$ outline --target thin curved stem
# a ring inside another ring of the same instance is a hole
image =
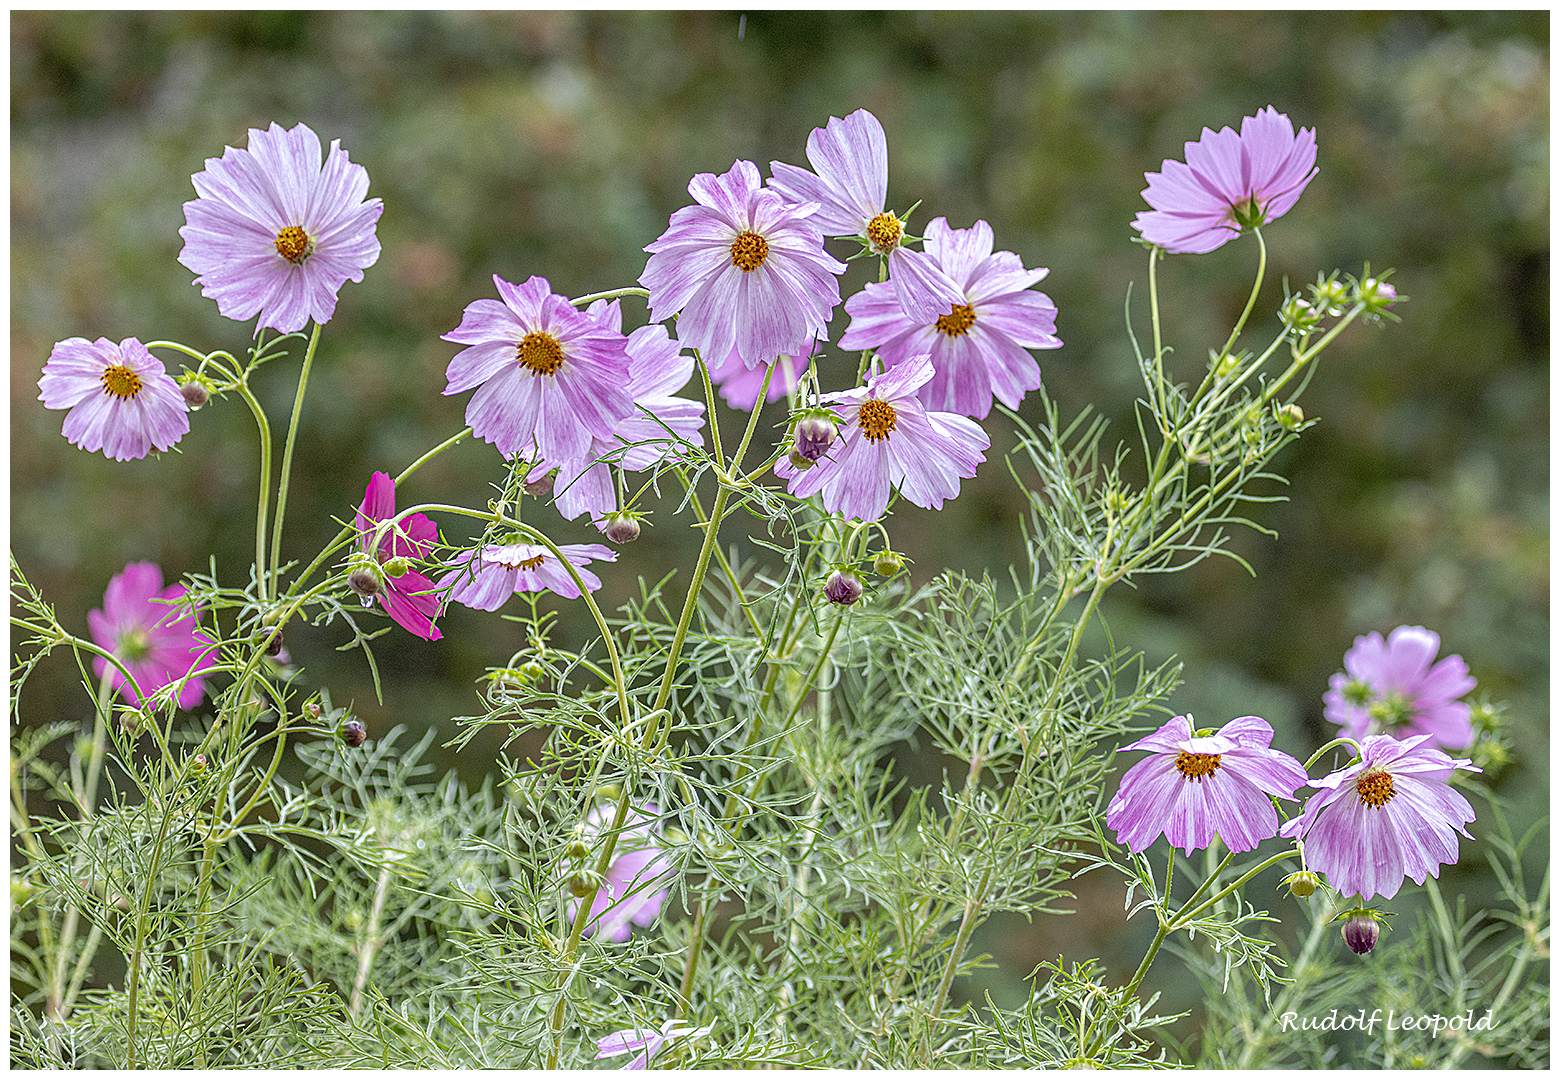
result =
[[[290,473],[297,432],[311,368],[321,329],[320,324],[316,321],[307,347],[300,372],[297,390],[282,459],[271,545],[270,580],[273,593],[279,589],[279,569],[281,540],[290,479]],[[257,577],[261,570],[257,564]]]

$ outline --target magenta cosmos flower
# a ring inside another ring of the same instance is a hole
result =
[[[593,438],[611,439],[619,421],[631,413],[634,403],[625,388],[629,365],[626,337],[575,308],[566,297],[553,293],[546,279],[535,275],[519,286],[494,275],[501,301],[478,299],[466,307],[461,325],[442,339],[467,346],[448,364],[445,396],[476,388],[464,417],[477,436],[493,444],[503,455],[532,454],[553,462],[582,458],[590,449]]]
[[[108,672],[113,688],[134,705],[183,679],[176,698],[177,706],[188,709],[200,704],[206,691],[204,677],[189,677],[216,646],[198,630],[198,611],[185,601],[186,589],[180,583],[164,588],[162,571],[154,562],[129,563],[122,572],[111,579],[105,593],[103,608],[88,612],[88,623],[94,642],[115,655],[129,671],[141,693],[101,656],[94,659],[94,670],[101,679]]]
[[[866,387],[824,396],[824,402],[834,405],[841,418],[840,434],[824,457],[804,472],[785,459],[774,470],[788,481],[791,494],[804,499],[821,492],[824,508],[852,519],[875,520],[884,513],[894,486],[911,504],[938,510],[945,499],[957,496],[960,479],[973,477],[990,440],[974,421],[955,413],[929,411],[915,395],[934,375],[930,358],[922,355],[869,378]]]
[[[811,220],[827,237],[858,237],[869,250],[887,258],[891,283],[903,310],[918,322],[930,322],[964,301],[956,287],[922,253],[902,247],[903,225],[894,214],[886,210],[888,167],[886,136],[876,116],[862,108],[843,119],[831,117],[826,127],[814,129],[807,141],[807,155],[814,173],[779,161],[771,162],[770,188],[794,203],[816,202],[820,208]]]
[[[1441,643],[1437,634],[1422,627],[1400,626],[1384,641],[1378,632],[1358,637],[1344,659],[1345,671],[1331,676],[1331,689],[1324,694],[1325,717],[1342,729],[1339,734],[1356,739],[1382,731],[1399,738],[1419,734],[1430,734],[1434,743],[1450,750],[1464,749],[1473,742],[1470,706],[1459,699],[1477,686],[1461,656],[1455,654],[1434,662]]]
[[[386,530],[372,551],[369,547],[379,522],[396,518],[394,481],[385,473],[375,471],[366,489],[364,500],[356,515],[358,551],[371,555],[374,567],[361,567],[352,573],[353,585],[367,608],[377,599],[394,621],[413,634],[426,640],[439,640],[443,634],[431,621],[439,615],[442,605],[435,593],[437,586],[426,576],[406,566],[407,561],[426,559],[438,540],[436,524],[423,513],[412,514]],[[390,569],[404,569],[403,573],[392,577]]]
[[[673,867],[662,851],[655,830],[655,822],[660,810],[655,803],[629,808],[613,851],[613,858],[592,903],[585,932],[616,942],[627,941],[632,933],[631,924],[646,927],[652,924],[667,900]],[[597,805],[586,817],[586,835],[597,845],[615,812],[611,806]],[[567,918],[572,922],[578,912],[578,901],[570,895],[567,904]]]
[[[1317,152],[1314,129],[1302,129],[1297,136],[1290,118],[1270,107],[1243,119],[1239,135],[1228,126],[1216,133],[1204,127],[1201,140],[1185,145],[1186,161],[1165,160],[1159,173],[1145,173],[1149,185],[1141,194],[1153,209],[1138,213],[1133,224],[1149,242],[1174,253],[1206,253],[1221,246],[1249,227],[1258,227],[1283,215],[1293,206],[1317,170],[1315,164]]]
[[[1373,896],[1394,897],[1406,876],[1423,885],[1426,875],[1438,877],[1439,865],[1457,862],[1459,833],[1471,839],[1463,826],[1476,816],[1467,799],[1448,785],[1456,768],[1479,772],[1467,759],[1455,759],[1430,745],[1431,735],[1420,735],[1400,741],[1388,735],[1372,735],[1360,741],[1361,760],[1310,784],[1319,791],[1307,800],[1302,814],[1286,823],[1280,833],[1287,838],[1304,838],[1306,864],[1325,875],[1333,888],[1346,897],[1358,895],[1364,902]]]
[[[631,1053],[635,1055],[618,1070],[647,1070],[652,1060],[669,1043],[679,1039],[694,1039],[709,1034],[714,1026],[696,1028],[677,1019],[667,1019],[659,1029],[643,1027],[620,1030],[597,1040],[598,1051],[595,1060]]]
[[[449,599],[475,609],[490,611],[497,609],[518,592],[549,591],[566,598],[578,598],[582,593],[556,554],[546,547],[516,541],[505,544],[494,544],[462,553],[451,560],[452,572],[439,579],[438,589],[449,589]],[[601,586],[600,579],[584,567],[593,561],[616,561],[616,553],[600,544],[559,545],[559,551],[576,570],[587,588],[593,591]]]
[[[139,459],[153,449],[166,452],[189,431],[188,405],[162,363],[136,338],[127,338],[117,346],[104,337],[94,342],[76,336],[56,343],[39,379],[40,400],[49,409],[68,409],[62,433],[72,443],[88,451],[99,451],[116,460]]]
[[[1297,760],[1270,747],[1274,729],[1261,718],[1250,716],[1233,719],[1210,736],[1195,736],[1190,717],[1176,716],[1152,735],[1120,748],[1119,752],[1147,750],[1153,753],[1127,770],[1107,810],[1107,824],[1117,832],[1118,839],[1134,853],[1142,852],[1163,833],[1171,844],[1187,852],[1207,848],[1216,834],[1231,852],[1245,852],[1279,833],[1279,821],[1269,796],[1291,799],[1308,777]]]
[[[827,324],[840,299],[837,277],[846,267],[823,251],[823,234],[810,219],[818,207],[815,203],[793,204],[763,187],[756,165],[739,159],[727,174],[697,174],[687,187],[697,204],[674,211],[667,231],[644,249],[652,254],[639,281],[649,292],[653,320],[663,322],[678,314],[677,336],[707,358],[723,359],[734,349],[748,366],[773,362],[780,355],[802,355],[816,338],[827,336]]]
[[[936,218],[927,227],[925,247],[931,263],[958,289],[960,301],[949,314],[933,319],[916,319],[905,313],[894,289],[888,283],[871,283],[845,303],[852,322],[840,341],[841,349],[875,349],[890,368],[920,354],[930,354],[936,374],[919,393],[927,407],[984,419],[991,409],[993,397],[1014,409],[1028,391],[1041,386],[1040,367],[1027,349],[1053,349],[1063,344],[1054,332],[1057,309],[1046,295],[1030,289],[1049,273],[1045,267],[1026,271],[1016,253],[994,251],[994,235],[984,220],[968,230],[950,229],[945,218]]]
[[[377,261],[381,248],[375,229],[383,208],[380,198],[364,200],[370,180],[364,167],[351,163],[335,139],[323,164],[320,138],[303,123],[287,131],[274,122],[268,130],[250,129],[248,150],[227,147],[221,159],[207,159],[205,170],[191,177],[198,199],[184,204],[186,223],[179,232],[186,242],[178,261],[197,274],[204,295],[215,299],[222,315],[242,322],[259,315],[259,325],[286,333],[303,329],[310,319],[322,324],[332,318],[339,289],[348,281],[361,282],[364,270]]]

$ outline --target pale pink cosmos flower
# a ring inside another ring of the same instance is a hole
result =
[[[524,454],[553,462],[580,458],[590,450],[593,438],[611,439],[620,421],[631,413],[634,403],[625,388],[629,365],[626,337],[576,309],[568,299],[552,292],[548,280],[535,275],[519,286],[494,275],[501,301],[480,298],[466,307],[461,325],[442,339],[467,346],[449,362],[445,396],[475,389],[464,418],[478,437],[493,444],[504,455]]]
[[[888,260],[889,280],[904,311],[915,321],[928,322],[948,313],[964,299],[955,286],[929,262],[925,254],[902,246],[903,224],[887,209],[888,165],[886,136],[879,120],[864,108],[842,119],[831,117],[825,127],[814,129],[807,140],[807,155],[814,173],[779,161],[772,162],[769,186],[793,203],[817,202],[820,206],[812,222],[828,237],[858,237],[866,247]]]
[[[825,456],[803,472],[786,459],[775,466],[776,474],[788,480],[791,494],[804,499],[821,492],[824,507],[829,511],[868,521],[882,517],[894,487],[912,504],[938,510],[945,499],[957,496],[960,480],[973,477],[990,440],[978,425],[963,415],[927,410],[916,394],[934,375],[930,358],[923,354],[869,378],[866,387],[824,396],[841,418],[840,433]]]
[[[660,810],[653,802],[629,808],[613,850],[613,858],[592,903],[584,933],[616,942],[628,941],[634,925],[648,927],[655,921],[670,894],[669,884],[674,868],[662,850],[655,826]],[[593,808],[585,819],[585,833],[596,844],[602,843],[602,834],[610,827],[615,809],[603,803]],[[578,900],[570,895],[567,900],[567,918],[572,922],[579,909]]]
[[[100,451],[114,460],[139,459],[153,449],[166,452],[189,431],[188,405],[162,363],[136,338],[128,338],[116,345],[104,337],[94,342],[75,336],[55,344],[39,378],[40,400],[49,409],[68,409],[62,431],[67,440],[87,451]]]
[[[705,357],[722,359],[735,349],[747,366],[774,362],[777,356],[803,354],[814,339],[827,336],[827,325],[840,296],[837,277],[846,267],[825,252],[822,233],[810,219],[818,208],[816,203],[795,204],[764,188],[756,165],[739,159],[726,174],[696,173],[688,188],[696,203],[673,212],[668,229],[644,250],[652,253],[639,280],[648,291],[653,320],[660,323],[678,315],[677,337]]]
[[[631,1053],[635,1055],[618,1070],[647,1070],[656,1056],[668,1044],[679,1039],[694,1039],[709,1034],[713,1029],[713,1025],[697,1028],[676,1019],[667,1019],[660,1028],[638,1027],[621,1030],[597,1039],[598,1051],[595,1060]]]
[[[362,596],[364,605],[369,607],[377,599],[394,621],[413,634],[429,641],[442,638],[442,632],[432,623],[443,608],[434,583],[422,573],[409,569],[399,576],[390,576],[384,565],[392,560],[422,560],[428,558],[438,540],[437,525],[424,514],[416,513],[403,518],[397,525],[388,527],[374,548],[370,550],[378,524],[396,517],[396,499],[394,482],[385,472],[374,472],[355,520],[358,550],[371,555],[379,567],[377,581],[381,587],[371,595]]]
[[[162,570],[152,562],[131,563],[109,581],[102,608],[88,612],[88,625],[94,641],[117,657],[133,677],[135,686],[103,657],[94,657],[93,668],[100,678],[108,673],[112,687],[133,705],[184,679],[175,699],[180,708],[191,709],[202,701],[206,690],[204,677],[188,677],[217,646],[199,630],[198,610],[185,600],[187,591],[181,583],[164,588]]]
[[[777,365],[766,363],[751,367],[745,364],[734,349],[723,362],[709,364],[709,375],[723,400],[733,408],[745,412],[752,412],[771,366],[776,368],[774,375],[769,381],[765,399],[766,403],[781,399],[793,390],[809,364],[807,358],[784,355],[777,358]]]
[[[1340,734],[1356,739],[1381,731],[1399,738],[1419,734],[1430,735],[1434,743],[1452,751],[1465,748],[1473,742],[1470,705],[1460,699],[1477,685],[1459,654],[1435,659],[1441,644],[1438,634],[1418,626],[1398,626],[1384,641],[1377,631],[1358,637],[1344,659],[1345,671],[1333,675],[1324,698],[1326,719],[1340,727]]]
[[[503,544],[492,544],[461,553],[450,560],[451,572],[440,578],[437,588],[448,591],[449,600],[480,610],[495,611],[517,593],[549,591],[561,597],[572,599],[581,596],[581,590],[557,555],[544,546],[515,541]],[[579,574],[587,589],[593,591],[601,586],[599,578],[585,567],[592,561],[616,561],[617,553],[599,544],[558,545],[563,557]]]
[[[936,218],[927,227],[925,249],[932,265],[958,289],[961,300],[950,313],[934,319],[915,319],[905,313],[894,289],[888,283],[871,283],[844,304],[852,320],[839,344],[842,349],[874,349],[890,368],[920,354],[929,354],[936,373],[919,394],[926,407],[983,419],[990,411],[994,398],[1015,409],[1026,393],[1041,386],[1040,367],[1028,349],[1054,349],[1063,344],[1054,331],[1057,309],[1048,296],[1031,288],[1050,272],[1045,268],[1025,269],[1016,253],[994,251],[994,234],[984,220],[967,230],[952,229],[944,218]]]
[[[1320,790],[1308,799],[1301,814],[1285,823],[1279,834],[1304,840],[1307,866],[1324,874],[1331,886],[1344,896],[1393,898],[1406,876],[1423,885],[1427,875],[1439,877],[1439,866],[1458,861],[1457,833],[1472,839],[1463,826],[1476,817],[1468,800],[1448,784],[1456,769],[1481,772],[1465,758],[1455,759],[1430,744],[1432,736],[1420,735],[1400,741],[1388,735],[1371,735],[1360,741],[1361,760],[1308,785]]]
[[[1107,824],[1133,853],[1142,852],[1163,834],[1172,846],[1190,851],[1207,848],[1216,835],[1232,853],[1247,852],[1279,832],[1279,821],[1270,797],[1293,799],[1295,791],[1308,780],[1304,769],[1294,758],[1270,747],[1274,731],[1266,721],[1253,715],[1232,720],[1210,735],[1197,736],[1188,716],[1176,716],[1152,734],[1120,748],[1118,752],[1145,750],[1152,752],[1127,770],[1107,810]]]
[[[302,330],[310,319],[322,324],[332,317],[340,288],[348,281],[359,282],[381,254],[375,227],[383,208],[380,198],[365,200],[369,177],[333,140],[323,163],[320,138],[303,123],[289,130],[273,122],[268,130],[250,129],[248,149],[226,148],[222,158],[207,159],[205,170],[191,177],[198,198],[184,204],[186,223],[179,232],[186,242],[178,261],[194,272],[205,296],[215,299],[222,315],[242,322],[259,315],[258,327],[270,327],[284,333]]]
[[[1204,127],[1200,141],[1185,144],[1186,161],[1164,160],[1161,171],[1145,173],[1149,186],[1141,193],[1153,209],[1138,213],[1133,224],[1149,242],[1174,253],[1203,253],[1215,250],[1250,227],[1258,227],[1283,215],[1293,206],[1317,170],[1315,166],[1317,151],[1314,129],[1302,129],[1297,136],[1291,120],[1271,107],[1243,119],[1239,135],[1228,126],[1216,132]]]

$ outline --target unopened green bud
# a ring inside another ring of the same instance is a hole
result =
[[[886,577],[897,574],[904,569],[904,563],[902,557],[892,550],[885,549],[877,554],[873,565],[875,574]]]
[[[1298,431],[1304,426],[1305,418],[1303,412],[1299,406],[1291,403],[1275,406],[1275,416],[1279,424],[1287,431],[1294,432]]]
[[[577,862],[586,860],[590,853],[590,848],[582,839],[576,838],[570,842],[566,848],[566,853],[569,858]]]
[[[1312,895],[1320,883],[1318,875],[1309,871],[1298,871],[1285,877],[1280,885],[1288,887],[1290,895],[1298,897],[1306,897]]]
[[[396,556],[386,561],[383,565],[384,572],[388,577],[397,578],[404,576],[411,570],[411,561],[403,556]]]
[[[1297,294],[1289,297],[1280,310],[1280,318],[1287,330],[1298,333],[1306,333],[1314,329],[1320,322],[1323,315],[1311,304]]]

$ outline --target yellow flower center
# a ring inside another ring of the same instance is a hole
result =
[[[903,234],[903,227],[893,213],[883,212],[874,217],[867,226],[866,235],[873,250],[880,254],[886,254],[897,246]]]
[[[119,638],[114,653],[124,661],[133,663],[144,660],[150,652],[151,640],[149,631],[139,627],[125,631]]]
[[[935,328],[938,332],[951,337],[961,336],[967,333],[976,321],[976,315],[971,305],[956,305],[949,314],[941,316],[936,320]]]
[[[142,390],[142,382],[139,376],[127,366],[116,365],[106,369],[100,378],[106,392],[122,400],[134,399]]]
[[[897,414],[894,408],[888,402],[876,399],[867,399],[860,407],[857,422],[868,442],[875,443],[887,439],[896,426]]]
[[[751,231],[745,231],[736,238],[731,247],[732,262],[747,274],[762,266],[768,255],[768,244],[764,237]]]
[[[532,330],[517,346],[517,360],[521,367],[525,368],[538,375],[554,375],[563,363],[564,353],[561,344],[552,335]]]
[[[282,229],[276,236],[275,245],[278,252],[284,259],[295,264],[301,264],[313,251],[313,242],[304,229],[298,226],[289,226]]]
[[[1188,781],[1201,783],[1205,778],[1213,775],[1220,766],[1221,754],[1200,754],[1183,751],[1178,754],[1174,766]]]
[[[1374,809],[1380,809],[1395,797],[1395,788],[1390,774],[1384,770],[1364,773],[1356,780],[1356,787],[1361,803]]]

